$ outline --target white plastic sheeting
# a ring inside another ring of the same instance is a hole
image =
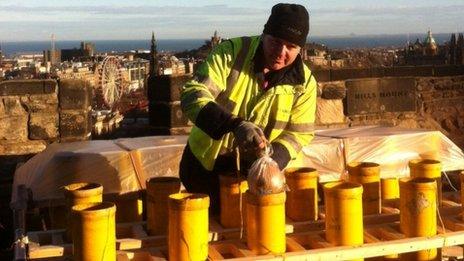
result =
[[[32,191],[33,201],[45,201],[63,198],[61,187],[74,182],[96,182],[102,184],[104,188],[104,193],[123,194],[141,190],[144,179],[154,176],[178,176],[179,162],[187,140],[187,136],[154,136],[140,138],[113,140],[102,140],[66,143],[55,143],[50,145],[42,152],[36,155],[16,170],[13,186],[12,203],[16,201],[17,194],[16,190],[19,185],[23,184]]]
[[[289,163],[289,167],[311,167],[317,169],[320,176],[320,181],[333,180],[337,180],[344,169],[343,150],[342,142],[340,139],[336,139],[325,137],[315,136],[310,145],[303,148],[301,152],[295,160],[293,160]]]
[[[143,171],[142,175],[145,175],[145,178],[160,176],[172,176],[177,177],[178,175],[179,165],[182,154],[187,141],[188,136],[150,136],[152,137],[147,137],[115,140],[115,143],[125,149],[132,152],[134,159],[139,161]]]
[[[349,128],[317,131],[315,136],[333,139],[340,141],[339,146],[344,156],[338,159],[344,161],[343,166],[347,163],[357,161],[374,162],[381,165],[381,177],[398,177],[409,176],[408,162],[413,159],[436,159],[442,162],[443,166],[442,170],[446,171],[459,170],[464,169],[464,156],[463,151],[444,135],[438,131],[416,130],[374,126],[365,126],[361,127],[353,127]],[[321,171],[321,180],[329,181],[334,178],[338,179],[345,171],[343,167],[332,173],[325,173]],[[338,163],[330,169],[341,167]]]
[[[144,189],[144,180],[156,176],[178,176],[179,163],[188,136],[154,136],[149,137],[126,139],[52,144],[16,170],[14,179],[12,202],[16,201],[16,190],[19,184],[23,184],[32,191],[33,201],[44,201],[62,198],[61,186],[75,182],[98,182],[104,186],[104,193],[124,194]],[[456,145],[440,132],[370,126],[340,129],[318,130],[314,139],[310,145],[303,148],[298,158],[289,164],[293,167],[304,166],[319,170],[321,182],[336,180],[345,173],[345,163],[355,161],[364,161],[375,162],[381,165],[381,173],[382,177],[397,176],[407,176],[409,171],[407,164],[409,160],[419,158],[433,158],[442,161],[444,171],[464,169],[464,154]]]

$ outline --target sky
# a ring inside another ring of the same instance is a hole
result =
[[[177,0],[136,0],[124,1],[96,0],[24,0],[18,1],[0,0],[0,42],[13,41],[47,41],[53,33],[57,40],[102,40],[125,39],[148,39],[153,31],[158,39],[200,39],[209,38],[216,29],[221,37],[227,38],[245,35],[260,34],[273,6],[280,1],[260,0],[236,0],[232,1],[202,0],[181,1]],[[389,0],[328,0],[308,1],[291,1],[304,5],[310,12],[310,36],[333,36],[385,34],[425,33],[429,28],[435,33],[464,32],[464,0],[417,0],[413,1]]]

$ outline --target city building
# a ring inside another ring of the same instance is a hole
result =
[[[81,46],[80,48],[84,57],[92,57],[95,55],[96,47],[95,49],[95,44],[90,42],[81,42]]]
[[[44,66],[47,66],[47,63],[51,63],[49,64],[53,66],[60,64],[61,62],[61,50],[45,50],[43,51],[44,61]]]
[[[422,42],[418,39],[412,44],[408,42],[407,45],[402,54],[402,60],[401,57],[398,61],[398,65],[437,65],[446,64],[447,59],[447,55],[446,48],[439,46],[436,42],[432,34],[431,30],[429,30],[426,37]]]
[[[62,49],[61,52],[61,60],[64,61],[74,61],[83,56],[82,55],[81,49],[74,48],[72,49]]]
[[[146,83],[147,73],[149,68],[149,64],[147,60],[141,59],[137,59],[136,60],[132,60],[124,61],[123,66],[127,74],[128,90],[129,91],[137,90],[145,87]]]
[[[95,44],[93,43],[85,42],[81,42],[79,50],[78,48],[68,49],[62,49],[61,52],[61,61],[87,61],[91,60],[91,58],[95,56]]]
[[[462,33],[459,34],[457,39],[455,34],[453,33],[448,44],[448,48],[449,52],[448,53],[448,63],[452,65],[464,65],[464,54],[463,56],[464,50],[464,37]]]
[[[312,43],[306,43],[304,47],[302,48],[301,49],[300,54],[303,60],[304,61],[308,63],[311,67],[312,68],[325,67],[330,66],[330,55],[328,55],[328,47],[322,44]]]
[[[70,63],[66,62],[61,64],[57,69],[55,73],[58,78],[63,79],[75,79],[84,80],[88,82],[91,86],[95,86],[97,78],[95,72],[93,63]]]

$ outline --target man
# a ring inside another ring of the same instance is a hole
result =
[[[236,171],[236,161],[235,146],[239,146],[243,175],[269,141],[273,150],[272,158],[278,163],[280,170],[284,169],[290,160],[296,157],[300,150],[312,140],[316,102],[316,81],[311,72],[303,62],[299,54],[300,50],[304,46],[309,29],[309,15],[304,6],[293,4],[278,4],[274,6],[261,36],[236,38],[223,42],[214,49],[196,73],[194,79],[185,84],[181,97],[181,105],[184,113],[195,125],[192,130],[180,164],[180,177],[187,191],[197,193],[208,193],[211,199],[211,212],[217,214],[219,207],[219,178],[217,174]]]

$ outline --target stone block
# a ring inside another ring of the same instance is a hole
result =
[[[380,112],[379,89],[380,83],[380,79],[361,79],[357,80],[349,80],[345,82],[347,92],[345,101],[346,103],[346,112],[348,116],[351,116],[359,114],[367,114],[376,113]]]
[[[346,99],[346,111],[347,115],[352,116],[358,114],[370,114],[384,112],[392,112],[415,111],[416,97],[415,89],[416,87],[414,78],[410,78],[386,77],[387,78],[374,79],[365,79],[349,80],[345,82],[347,92]]]
[[[54,80],[12,80],[10,81],[6,81],[0,82],[0,96],[20,96],[24,95],[45,94],[56,93],[57,89],[57,82]]]
[[[423,100],[421,101],[432,101],[434,100],[433,93],[434,92],[423,92],[420,94],[420,98]]]
[[[77,140],[86,140],[90,138],[92,127],[92,120],[90,111],[86,110],[70,110],[68,111],[61,111],[60,116],[60,126],[59,124],[60,140],[62,141],[71,137]]]
[[[384,76],[387,77],[397,77],[416,76],[414,77],[423,76],[433,76],[433,66],[400,66],[396,67],[384,67]]]
[[[403,77],[401,78],[384,78],[380,79],[380,88],[379,93],[381,110],[387,112],[391,112],[416,111],[415,103],[416,104],[415,82],[414,78]]]
[[[331,81],[338,81],[351,79],[366,78],[371,78],[371,70],[362,68],[360,69],[353,69],[349,68],[351,69],[331,69],[330,71]]]
[[[401,128],[414,129],[419,128],[419,125],[417,120],[415,119],[402,119],[401,121],[400,119],[396,125],[396,126]]]
[[[314,76],[318,83],[319,82],[329,82],[331,80],[330,75],[330,70],[314,70],[316,71],[312,71]]]
[[[464,130],[464,119],[461,115],[461,117],[457,117],[457,125],[459,129]]]
[[[340,99],[337,100],[333,99],[329,99],[317,98],[316,119],[316,124],[320,124],[324,125],[326,124],[345,123],[345,117],[343,109],[343,101]]]
[[[162,102],[169,102],[180,101],[180,96],[182,87],[187,81],[191,79],[191,75],[182,75],[178,76],[166,75],[158,76],[148,79],[148,88],[147,93],[149,101]]]
[[[13,142],[11,141],[0,141],[0,155],[4,156],[17,155],[24,155],[35,154],[39,153],[45,149],[47,144],[45,141],[41,141],[36,140],[36,141]]]
[[[25,115],[28,113],[25,107],[22,106],[21,101],[18,97],[3,97],[5,98],[0,98],[0,115],[17,116]]]
[[[29,121],[29,139],[34,140],[55,140],[58,136],[58,128],[59,120],[58,113],[31,113]]]
[[[28,140],[28,117],[29,116],[25,115],[20,116],[0,117],[0,140],[20,141],[24,141]]]
[[[428,81],[418,81],[417,83],[416,81],[417,86],[416,88],[417,90],[422,92],[422,91],[426,92],[427,91],[432,91],[434,88],[433,84]]]
[[[21,97],[21,104],[25,107],[29,109],[27,110],[31,113],[45,113],[43,112],[52,113],[56,113],[58,110],[58,98],[57,94],[54,93],[52,94],[35,95],[25,96]]]
[[[450,133],[454,133],[459,131],[459,130],[458,126],[455,125],[459,124],[457,122],[452,119],[454,118],[449,117],[447,118],[446,118],[441,121],[441,125],[444,129]]]
[[[321,98],[326,99],[344,99],[346,95],[346,90],[344,81],[339,81],[335,82],[329,82],[322,85],[322,89]]]
[[[92,102],[92,90],[91,85],[87,81],[81,80],[61,80],[59,86],[59,94],[60,108],[64,110],[83,110],[87,109],[91,106]]]
[[[450,65],[437,65],[435,66],[434,67],[434,75],[435,77],[452,76],[462,75],[462,67],[458,66]]]
[[[384,67],[373,67],[371,68],[370,69],[370,73],[372,78],[380,78],[384,77]]]
[[[60,143],[64,143],[73,142],[89,140],[91,139],[91,133],[88,133],[87,136],[66,136],[60,137]]]

